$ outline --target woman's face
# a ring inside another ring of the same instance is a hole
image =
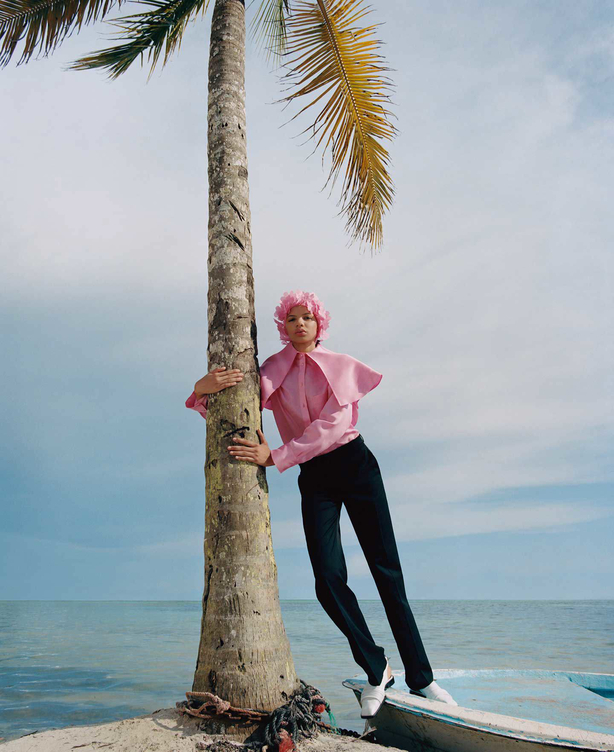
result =
[[[298,344],[308,345],[315,343],[318,328],[316,318],[305,306],[297,305],[290,309],[286,317],[285,326],[288,334],[292,342]]]

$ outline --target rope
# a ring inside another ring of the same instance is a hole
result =
[[[339,728],[330,705],[316,688],[300,680],[301,687],[294,692],[287,703],[270,712],[246,708],[234,707],[227,701],[211,693],[205,692],[186,692],[187,701],[176,703],[177,710],[182,713],[203,720],[251,720],[255,722],[267,722],[263,732],[264,741],[246,743],[243,747],[259,752],[266,746],[270,751],[277,749],[281,752],[297,749],[295,742],[300,739],[314,737],[320,732],[330,733],[361,738],[360,734],[352,730]],[[326,709],[329,723],[322,722],[321,715]]]

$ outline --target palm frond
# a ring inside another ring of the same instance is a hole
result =
[[[170,56],[180,45],[187,23],[201,11],[205,14],[210,0],[139,0],[140,4],[152,6],[153,10],[127,16],[107,22],[121,29],[117,34],[118,38],[127,39],[126,43],[107,48],[83,57],[74,62],[69,68],[76,70],[99,68],[106,68],[110,70],[109,78],[114,79],[126,71],[140,55],[142,65],[144,52],[148,52],[148,59],[151,63],[150,78],[163,50],[164,54],[163,67],[167,62]]]
[[[384,72],[388,70],[377,51],[381,43],[375,37],[376,25],[358,27],[357,23],[372,10],[361,0],[294,0],[292,15],[288,21],[287,65],[289,72],[283,77],[292,93],[280,100],[288,102],[301,96],[315,97],[295,115],[292,120],[321,101],[321,107],[313,124],[305,130],[316,141],[314,150],[321,146],[326,154],[330,145],[331,167],[326,186],[332,178],[331,190],[341,170],[345,165],[345,176],[340,200],[341,214],[346,216],[346,229],[353,239],[377,249],[383,241],[382,218],[391,205],[394,192],[393,182],[387,168],[390,159],[383,142],[394,137],[396,130],[388,118],[392,114],[386,107],[393,84]]]
[[[250,25],[250,32],[257,45],[265,50],[267,62],[273,58],[278,59],[282,56],[286,49],[287,37],[286,16],[290,14],[290,5],[289,0],[261,0],[260,6]]]
[[[81,28],[81,26],[103,18],[115,4],[120,5],[123,0],[0,0],[0,66],[7,65],[14,53],[20,40],[24,40],[24,48],[17,64],[26,63],[38,49],[46,56],[58,46],[72,30]]]

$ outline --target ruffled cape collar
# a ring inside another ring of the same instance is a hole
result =
[[[271,409],[270,398],[283,382],[296,357],[309,357],[320,367],[340,405],[350,404],[360,399],[379,384],[383,375],[349,355],[334,352],[319,344],[311,352],[301,353],[290,342],[282,350],[267,358],[260,368],[262,408]]]

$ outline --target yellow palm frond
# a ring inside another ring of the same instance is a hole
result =
[[[290,13],[290,7],[289,0],[262,0],[257,13],[253,18],[250,27],[252,36],[259,46],[264,47],[268,62],[273,58],[280,58],[285,51],[287,38],[286,15]]]
[[[46,56],[58,46],[72,30],[81,28],[81,26],[103,18],[113,6],[121,4],[122,0],[0,0],[0,67],[8,64],[20,41],[24,39],[24,48],[18,64],[27,62],[36,51],[37,47]]]
[[[392,83],[383,73],[389,69],[382,64],[383,57],[377,53],[380,43],[375,37],[376,25],[356,26],[371,10],[363,5],[365,0],[293,0],[292,14],[288,21],[287,66],[290,70],[284,78],[292,92],[281,101],[288,101],[310,95],[314,98],[297,113],[296,117],[319,102],[320,110],[312,126],[306,129],[316,141],[315,149],[322,145],[325,153],[330,145],[331,169],[326,184],[332,179],[331,189],[341,169],[345,166],[345,176],[340,200],[341,214],[346,214],[346,228],[353,239],[377,249],[382,243],[382,217],[393,201],[394,187],[388,170],[389,156],[383,142],[394,137],[396,130],[389,120],[390,112],[386,108]]]
[[[165,65],[173,51],[180,46],[187,23],[201,11],[205,14],[210,0],[139,0],[140,4],[153,6],[154,10],[127,16],[107,22],[123,30],[116,34],[121,38],[128,39],[126,43],[107,48],[78,59],[69,68],[79,70],[98,68],[106,68],[110,70],[109,78],[114,79],[126,71],[139,56],[142,64],[143,54],[147,51],[151,66],[149,77],[151,76],[163,49],[165,50],[163,65]]]

